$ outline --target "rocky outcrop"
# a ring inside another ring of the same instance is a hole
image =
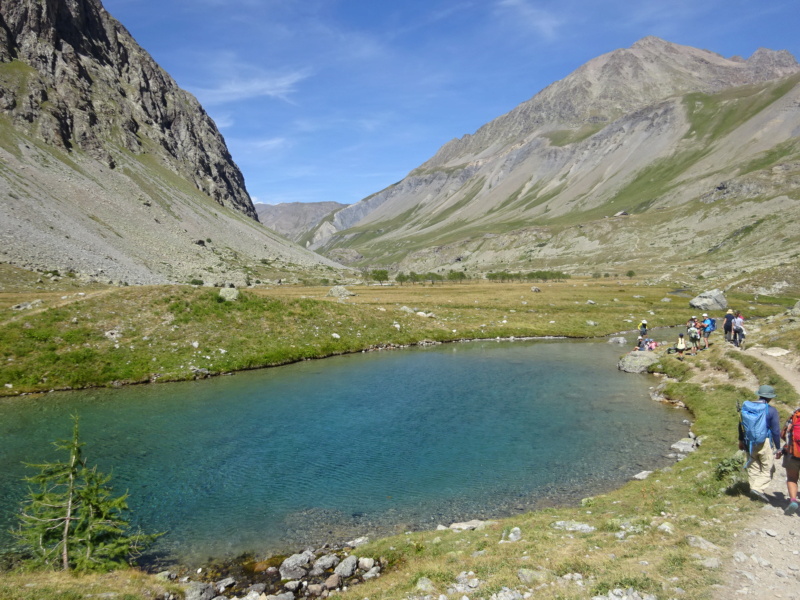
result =
[[[123,26],[107,13],[98,0],[1,0],[0,6],[0,113],[10,118],[14,125],[46,143],[70,151],[82,151],[114,169],[121,151],[153,156],[165,167],[179,174],[219,203],[257,219],[256,213],[245,187],[242,174],[234,163],[216,126],[194,97],[180,88],[135,41]]]

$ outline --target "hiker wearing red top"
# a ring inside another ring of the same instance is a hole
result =
[[[787,489],[789,497],[789,503],[783,514],[790,515],[797,513],[800,508],[800,504],[798,504],[798,479],[800,476],[800,409],[797,409],[789,418],[781,432],[781,438],[787,442],[780,451],[776,454],[776,458],[783,456],[782,464],[786,471],[787,483]]]

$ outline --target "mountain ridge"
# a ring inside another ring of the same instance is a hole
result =
[[[331,222],[339,232],[315,237],[314,249],[360,266],[377,265],[421,271],[452,269],[482,271],[556,262],[577,269],[583,261],[579,253],[593,247],[607,247],[606,268],[614,264],[611,254],[624,255],[623,241],[633,235],[619,218],[614,221],[621,232],[618,241],[599,238],[587,243],[581,227],[621,211],[647,213],[653,223],[661,210],[698,211],[698,197],[711,192],[724,180],[735,181],[742,165],[773,155],[776,168],[786,158],[791,165],[798,156],[797,141],[800,118],[797,101],[800,64],[786,51],[758,50],[746,61],[645,37],[629,51],[615,51],[594,59],[516,108],[480,128],[476,134],[450,142],[400,182],[336,213]],[[635,90],[602,113],[593,108],[594,99],[579,106],[571,91],[577,86],[588,88],[586,73],[607,73],[610,64],[614,73],[601,80],[607,91],[592,90],[603,98],[616,89]],[[649,56],[649,68],[669,72],[656,100],[637,91],[658,89],[645,77],[619,75],[623,67],[631,70],[631,56],[635,67]],[[641,260],[663,261],[674,255],[674,243],[651,255],[645,247]],[[687,74],[698,63],[702,68],[695,84]],[[748,199],[727,197],[731,207]],[[787,183],[790,201],[796,193],[793,183]],[[761,186],[780,195],[780,185]],[[552,112],[532,110],[542,106],[556,106]],[[537,231],[535,239],[528,239],[524,231]],[[504,241],[505,250],[488,250]],[[698,260],[702,251],[692,250],[693,259]],[[658,228],[647,232],[659,240]],[[723,238],[724,227],[712,232]],[[747,187],[740,181],[730,189]],[[711,232],[696,232],[701,239]]]

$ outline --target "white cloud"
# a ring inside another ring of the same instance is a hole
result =
[[[296,91],[297,84],[310,76],[309,70],[304,69],[284,74],[272,76],[264,75],[253,77],[243,78],[239,76],[234,76],[212,88],[193,88],[193,92],[204,105],[217,105],[260,97],[269,97],[289,101],[289,96]]]
[[[286,147],[288,144],[288,139],[281,137],[277,137],[275,138],[269,138],[250,142],[255,149],[262,150],[270,151]]]
[[[499,0],[496,5],[498,9],[502,13],[509,14],[517,25],[521,25],[533,31],[547,41],[555,41],[559,36],[559,30],[565,22],[551,12],[537,8],[528,0]]]

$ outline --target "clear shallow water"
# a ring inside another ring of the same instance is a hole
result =
[[[305,545],[436,526],[458,520],[504,516],[544,505],[569,502],[615,486],[639,471],[664,464],[669,445],[686,434],[685,413],[650,401],[647,393],[653,379],[617,372],[618,345],[559,341],[519,341],[452,344],[420,349],[351,355],[195,382],[56,394],[0,401],[0,544],[6,546],[15,508],[25,491],[21,478],[34,472],[22,465],[56,458],[51,441],[70,437],[70,414],[79,414],[86,456],[104,472],[112,472],[115,492],[129,491],[135,522],[149,531],[169,531],[156,550],[183,559],[229,555],[247,551],[266,553],[294,550]]]

